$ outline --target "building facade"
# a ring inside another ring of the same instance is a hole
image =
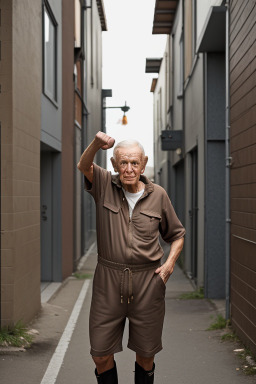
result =
[[[174,2],[163,2],[156,0],[153,27],[153,33],[167,34],[167,44],[163,57],[158,59],[160,66],[151,69],[160,74],[152,82],[154,105],[154,143],[156,156],[155,171],[155,179],[167,189],[177,212],[187,230],[183,260],[183,268],[198,288],[204,287],[205,297],[219,299],[226,298],[226,316],[231,318],[233,327],[247,346],[256,352],[255,293],[256,270],[255,233],[255,132],[255,26],[256,7],[255,2],[242,3],[237,1],[199,0],[186,0]],[[165,159],[167,170],[164,175],[165,181],[158,177],[161,159]],[[150,72],[150,65],[154,59],[147,59],[145,71]],[[163,102],[162,95],[169,95],[164,100],[164,106],[159,107]]]
[[[1,147],[1,251],[0,259],[1,275],[1,325],[13,324],[20,320],[26,323],[32,319],[41,307],[41,290],[52,282],[61,282],[75,270],[80,259],[91,244],[95,230],[94,215],[90,208],[91,202],[84,197],[81,173],[77,169],[76,165],[86,144],[101,127],[102,94],[101,77],[102,66],[101,43],[101,32],[107,29],[103,1],[93,0],[88,8],[85,1],[37,0],[32,2],[26,1],[5,1],[1,2],[1,52],[0,67],[1,91],[0,95]],[[89,218],[85,218],[85,209]]]

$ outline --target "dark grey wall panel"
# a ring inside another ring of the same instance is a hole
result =
[[[207,297],[216,299],[225,297],[225,146],[224,142],[208,142],[207,149],[207,164],[206,187],[206,255],[206,290]]]
[[[219,53],[208,53],[207,56],[207,123],[207,140],[225,140],[225,54]]]
[[[207,54],[206,69],[206,121],[205,125],[206,167],[205,202],[206,209],[205,214],[205,287],[206,297],[218,299],[225,297],[225,56],[221,53],[212,53]]]

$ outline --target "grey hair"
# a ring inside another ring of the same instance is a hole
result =
[[[136,146],[139,148],[144,158],[145,156],[145,152],[143,147],[138,141],[134,140],[125,140],[120,142],[114,147],[113,154],[114,159],[116,159],[116,154],[119,148],[128,148]]]

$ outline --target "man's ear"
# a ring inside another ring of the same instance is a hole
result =
[[[143,163],[143,169],[141,170],[141,174],[143,174],[145,170],[146,165],[148,161],[148,157],[146,156],[144,156]]]
[[[118,172],[117,165],[115,160],[114,157],[110,157],[112,158],[110,159],[115,172]]]

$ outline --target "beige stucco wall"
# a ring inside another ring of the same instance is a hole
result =
[[[156,87],[154,93],[154,121],[153,125],[154,129],[154,158],[155,180],[156,183],[161,185],[168,191],[168,155],[167,151],[161,151],[161,131],[166,129],[167,123],[167,112],[166,112],[169,107],[169,41],[169,36],[167,38],[166,48],[163,57],[159,73]],[[161,175],[159,173],[161,169]]]
[[[0,70],[2,89],[0,104],[2,128],[2,214],[1,218],[2,244],[2,324],[16,323],[19,319],[27,322],[34,316],[40,307],[40,133],[41,79],[41,1],[17,0],[2,0],[1,4],[2,16],[1,36],[2,44],[2,60]]]
[[[205,214],[204,209],[204,187],[205,183],[204,170],[205,165],[204,140],[204,117],[203,66],[203,60],[201,57],[197,62],[192,76],[187,86],[185,94],[185,148],[185,172],[186,178],[185,182],[186,194],[186,211],[185,226],[187,230],[187,235],[185,240],[186,244],[186,260],[190,260],[190,253],[191,249],[190,244],[191,240],[189,211],[191,208],[191,192],[192,188],[191,173],[191,160],[189,154],[190,151],[197,147],[198,151],[198,231],[197,235],[198,249],[197,255],[198,261],[198,268],[197,272],[198,278],[198,285],[199,287],[204,285],[204,221]],[[189,271],[190,265],[186,265],[186,266]]]
[[[102,30],[96,0],[92,0],[92,9],[89,9],[86,13],[87,18],[86,23],[87,28],[86,35],[86,59],[87,81],[87,107],[89,112],[88,121],[87,139],[89,144],[95,135],[101,128],[101,112],[102,108],[101,104],[102,84]],[[102,164],[104,167],[104,159],[105,155],[100,152],[97,155],[97,162]],[[90,17],[92,12],[92,18]]]
[[[182,5],[180,2],[177,9],[176,17],[175,30],[173,29],[173,56],[172,63],[173,61],[173,72],[171,86],[173,90],[173,127],[175,130],[179,130],[183,129],[182,118],[182,106],[183,100],[178,98],[183,88],[183,84],[181,84],[181,80],[182,76],[181,73],[183,70],[183,63],[181,62],[182,36]]]
[[[101,101],[102,79],[102,33],[99,15],[96,0],[92,0],[92,9],[86,12],[87,19],[86,23],[87,27],[86,36],[87,40],[86,55],[87,63],[86,61],[87,69],[87,103],[90,115],[89,117],[90,123],[90,129],[92,137],[88,137],[90,141],[93,137],[94,133],[101,129]],[[94,14],[91,20],[91,17],[91,12]],[[91,26],[91,22],[92,20],[92,29]]]

